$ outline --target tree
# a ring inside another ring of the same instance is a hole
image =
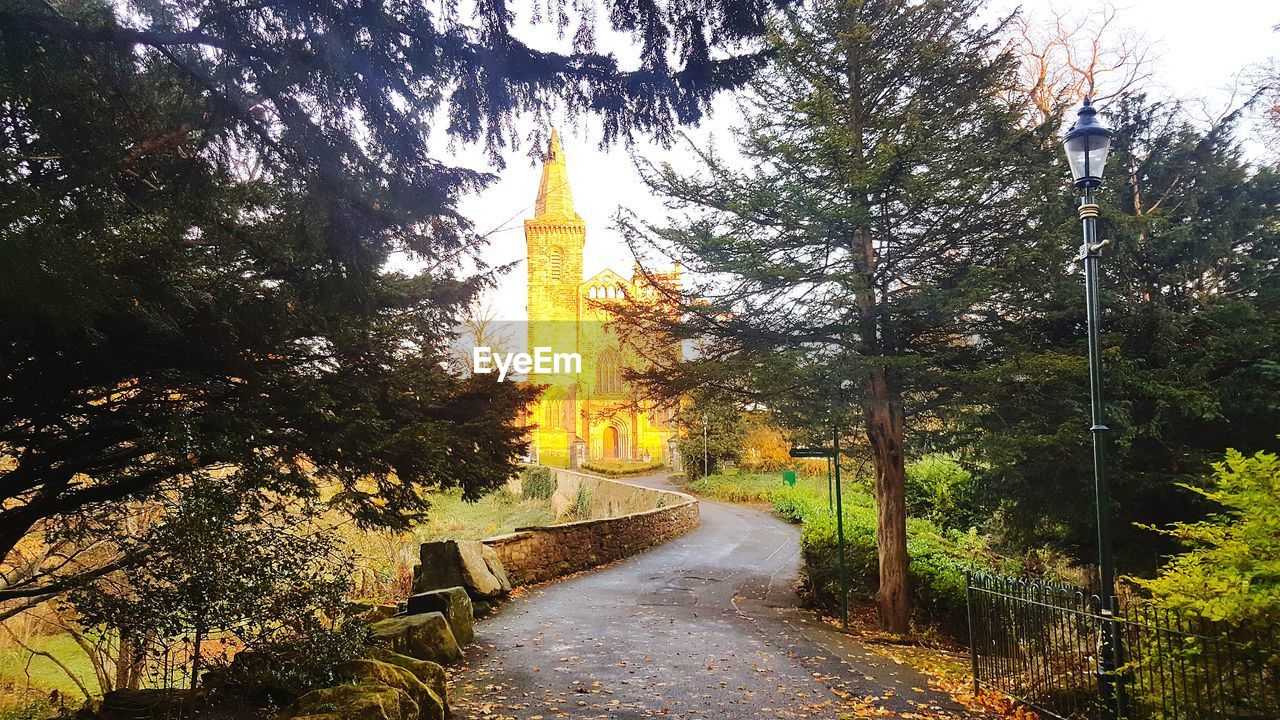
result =
[[[1151,44],[1137,32],[1119,26],[1120,11],[1109,2],[1099,7],[1091,6],[1083,17],[1074,17],[1068,13],[1051,10],[1044,16],[1021,13],[1011,23],[1008,42],[1010,49],[1021,61],[1015,84],[1008,88],[1008,103],[1027,106],[1029,121],[1036,124],[1059,120],[1064,107],[1076,104],[1086,97],[1102,102],[1142,90],[1154,73]]]
[[[1170,550],[1133,524],[1161,525],[1203,516],[1203,503],[1179,486],[1197,484],[1224,447],[1232,445],[1252,452],[1277,447],[1273,429],[1280,425],[1280,364],[1280,279],[1274,270],[1280,262],[1280,189],[1275,171],[1250,169],[1234,137],[1233,118],[1208,129],[1191,124],[1178,104],[1137,95],[1121,99],[1104,108],[1117,132],[1098,202],[1103,206],[1099,235],[1111,241],[1105,250],[1103,288],[1103,363],[1116,546],[1121,561],[1131,572],[1154,567],[1160,552]],[[1000,524],[1011,543],[1021,546],[1054,545],[1085,561],[1095,558],[1092,503],[1063,501],[1093,497],[1091,459],[1087,440],[1088,394],[1082,282],[1072,260],[1078,252],[1079,226],[1063,192],[1057,214],[1002,271],[999,311],[986,314],[977,327],[990,359],[965,392],[973,401],[968,413],[956,417],[954,442],[969,445],[981,462],[979,469],[990,496],[1005,505]]]
[[[686,479],[693,480],[720,472],[728,462],[739,461],[746,432],[746,424],[740,404],[733,398],[714,390],[692,392],[675,416],[681,432],[678,444]]]
[[[1038,202],[1027,203],[1026,194],[1041,190],[1049,161],[1042,157],[1043,137],[1018,129],[1019,116],[997,96],[1011,81],[1017,59],[998,48],[1001,29],[977,26],[978,3],[965,0],[923,3],[892,0],[880,2],[826,2],[786,14],[776,29],[775,65],[761,75],[748,96],[749,118],[737,137],[749,171],[739,171],[715,155],[695,149],[705,171],[685,177],[666,167],[643,167],[648,184],[677,211],[674,223],[656,226],[625,215],[619,222],[639,253],[664,252],[692,271],[682,323],[664,324],[674,338],[713,338],[713,353],[649,377],[668,386],[737,388],[780,414],[808,414],[807,425],[850,428],[854,414],[868,442],[876,477],[880,625],[904,633],[909,623],[904,487],[909,418],[926,416],[951,401],[954,375],[981,360],[981,349],[968,342],[971,315],[995,293],[991,270],[1016,252],[1019,238],[1037,223]]]
[[[105,558],[74,550],[35,565],[15,560],[15,549],[37,536],[82,534],[75,548],[94,547],[124,506],[186,476],[228,466],[282,500],[320,493],[366,525],[403,526],[426,509],[425,490],[461,486],[471,498],[509,475],[522,440],[514,419],[530,394],[486,377],[460,378],[442,370],[452,329],[485,281],[464,269],[482,240],[457,210],[458,198],[492,179],[433,157],[427,133],[442,125],[452,137],[498,148],[512,139],[515,116],[563,109],[600,114],[610,141],[644,130],[664,138],[676,122],[697,120],[714,90],[740,83],[761,60],[750,52],[711,59],[718,46],[747,44],[762,31],[763,6],[729,2],[614,5],[608,25],[642,40],[643,59],[632,71],[588,49],[595,22],[585,13],[575,35],[579,50],[569,54],[535,51],[512,36],[515,14],[502,3],[478,3],[469,19],[422,3],[281,2],[6,0],[0,6],[0,256],[7,274],[0,295],[0,602],[13,601],[5,614],[101,575],[134,558],[127,547]],[[383,270],[392,253],[405,253],[427,267],[416,275]]]
[[[119,687],[136,687],[142,673],[163,667],[160,687],[174,686],[173,672],[186,676],[193,689],[201,683],[209,641],[216,637],[224,648],[237,646],[259,653],[287,644],[335,647],[347,657],[327,658],[329,664],[354,657],[363,649],[364,630],[345,626],[352,571],[352,559],[342,551],[334,531],[322,521],[320,503],[305,503],[286,510],[262,514],[263,498],[237,476],[205,478],[152,504],[153,520],[142,536],[150,552],[149,561],[110,574],[70,594],[69,600],[84,627],[105,630],[116,639],[116,648],[130,674],[116,679]],[[325,658],[293,658],[292,664],[324,664]]]

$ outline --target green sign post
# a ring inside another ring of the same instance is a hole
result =
[[[834,481],[829,472],[829,504],[830,502],[830,488],[834,485],[835,503],[835,513],[837,524],[838,555],[841,619],[843,628],[848,629],[848,592],[845,557],[845,542],[843,530],[843,513],[842,504],[839,453],[840,441],[838,429],[833,426],[832,431],[833,446],[829,448],[793,448],[789,453],[792,458],[828,458],[829,468],[834,465]]]
[[[783,483],[791,487],[794,487],[796,483],[796,471],[792,470],[783,470],[782,477]]]

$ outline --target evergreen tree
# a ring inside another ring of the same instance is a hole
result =
[[[1119,553],[1132,571],[1152,569],[1160,552],[1174,548],[1133,523],[1158,525],[1200,518],[1205,510],[1197,495],[1178,486],[1199,483],[1227,446],[1251,452],[1277,448],[1275,430],[1280,424],[1280,183],[1274,170],[1249,168],[1234,137],[1232,118],[1208,130],[1191,125],[1176,103],[1132,95],[1106,109],[1116,134],[1104,184],[1095,197],[1102,207],[1099,236],[1111,241],[1103,253],[1103,375],[1110,441],[1109,464]],[[1005,507],[1000,524],[1015,546],[1055,545],[1088,562],[1095,557],[1091,456],[1086,431],[1089,414],[1082,279],[1073,259],[1078,254],[1079,224],[1064,194],[1056,227],[1047,226],[1003,269],[1006,305],[1021,311],[985,314],[980,334],[994,361],[975,376],[967,391],[972,411],[957,419],[959,443],[978,448],[988,494]]]
[[[727,463],[740,460],[746,428],[743,412],[736,398],[714,390],[698,390],[689,394],[677,414],[677,421],[682,431],[678,445],[686,478],[692,480],[721,472]]]
[[[679,221],[662,227],[624,216],[621,224],[636,246],[651,245],[671,254],[693,272],[682,325],[665,324],[675,338],[701,338],[714,352],[676,368],[673,382],[666,367],[646,378],[679,390],[702,385],[744,389],[756,400],[791,415],[808,415],[808,425],[838,422],[848,431],[853,407],[868,442],[875,470],[880,578],[877,600],[882,627],[904,633],[909,623],[904,487],[909,418],[923,419],[953,400],[955,375],[982,360],[983,349],[971,342],[973,313],[994,294],[992,269],[1017,250],[1019,237],[1036,223],[1039,204],[1025,198],[1044,187],[1045,136],[1020,130],[1016,111],[996,99],[1014,71],[1015,59],[999,50],[998,29],[977,26],[980,3],[968,0],[917,3],[906,0],[819,2],[808,9],[788,13],[776,29],[775,65],[751,88],[748,123],[738,135],[748,172],[703,151],[704,172],[684,177],[667,167],[647,169],[647,181],[678,213]]]
[[[250,3],[176,0],[0,0],[0,344],[0,561],[6,566],[0,600],[36,600],[100,574],[117,564],[101,557],[28,564],[19,544],[78,530],[110,535],[112,513],[181,479],[228,466],[281,500],[320,493],[365,524],[402,526],[426,509],[426,490],[460,485],[471,498],[508,476],[522,439],[513,419],[530,394],[485,376],[462,379],[441,369],[453,327],[487,277],[466,271],[481,240],[457,210],[457,199],[492,179],[433,157],[426,138],[437,126],[463,141],[482,140],[495,151],[511,138],[515,116],[561,107],[600,114],[609,140],[648,130],[663,137],[676,122],[697,119],[713,91],[739,83],[760,61],[754,54],[712,56],[718,43],[737,45],[760,33],[763,2],[614,3],[607,24],[642,41],[643,61],[633,72],[589,48],[595,21],[584,13],[575,36],[579,50],[569,54],[535,51],[512,36],[513,13],[502,1],[477,3],[471,18],[429,3],[282,0]],[[422,260],[428,269],[415,275],[383,270],[394,253]],[[564,3],[551,3],[553,15],[568,23]]]

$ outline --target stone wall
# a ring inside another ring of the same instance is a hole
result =
[[[577,497],[579,487],[586,485],[592,496],[593,510],[607,510],[612,516],[557,525],[520,528],[509,534],[488,538],[482,542],[497,552],[513,585],[523,585],[541,582],[627,557],[694,529],[700,522],[698,503],[694,497],[681,493],[647,488],[629,483],[590,476],[566,470],[552,469],[557,482],[556,496],[566,499]]]

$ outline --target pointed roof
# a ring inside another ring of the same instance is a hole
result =
[[[544,162],[542,174],[535,206],[535,217],[552,216],[578,218],[573,208],[572,194],[568,179],[565,156],[560,144],[558,132],[553,126],[547,151],[543,158]]]

